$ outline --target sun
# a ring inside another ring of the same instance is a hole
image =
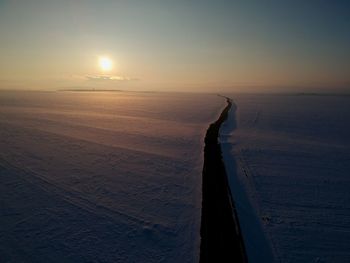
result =
[[[98,62],[99,66],[102,71],[110,71],[112,69],[113,65],[113,63],[111,59],[107,57],[99,57]]]

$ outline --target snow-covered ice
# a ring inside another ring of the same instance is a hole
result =
[[[236,204],[249,259],[253,262],[270,262],[273,256],[276,262],[350,262],[350,96],[290,95],[255,95],[229,94],[237,106],[236,112],[232,109],[228,120],[222,128],[220,138],[226,166],[232,191]]]
[[[211,95],[116,92],[10,92],[2,91],[0,98],[0,262],[197,262],[199,254],[199,238],[201,195],[201,177],[203,157],[203,140],[208,124],[215,120],[225,104],[224,99]]]

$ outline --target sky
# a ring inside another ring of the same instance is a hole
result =
[[[48,0],[0,0],[0,89],[107,89],[181,91],[236,91],[240,92],[271,91],[350,91],[350,1],[331,0],[279,0],[273,1],[195,0],[127,0],[123,1],[101,0],[60,1]],[[109,71],[98,65],[101,57],[107,57],[114,66]]]

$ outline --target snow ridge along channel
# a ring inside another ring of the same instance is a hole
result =
[[[219,118],[213,123],[208,128],[205,139],[202,194],[203,195],[202,202],[201,240],[200,257],[200,262],[247,262],[244,245],[241,233],[237,215],[232,197],[222,156],[220,145],[218,141],[220,126],[224,123],[233,104],[231,99],[225,97],[227,101],[227,105],[222,112]]]
[[[233,105],[228,113],[226,121],[221,125],[219,139],[222,154],[222,158],[224,163],[228,181],[228,185],[235,203],[235,214],[241,230],[242,240],[244,244],[246,255],[248,262],[275,262],[276,260],[273,254],[270,242],[263,230],[260,219],[257,214],[256,209],[247,190],[246,181],[239,176],[239,172],[242,172],[243,175],[247,176],[247,171],[238,165],[239,161],[234,153],[233,155],[233,146],[237,144],[232,139],[232,133],[237,129],[237,119],[236,115],[238,108],[233,101]],[[243,169],[239,171],[236,169]]]

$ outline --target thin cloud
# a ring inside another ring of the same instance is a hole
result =
[[[86,75],[85,78],[90,81],[129,81],[138,80],[137,78],[133,78],[124,76],[113,75],[115,76],[105,75]]]

